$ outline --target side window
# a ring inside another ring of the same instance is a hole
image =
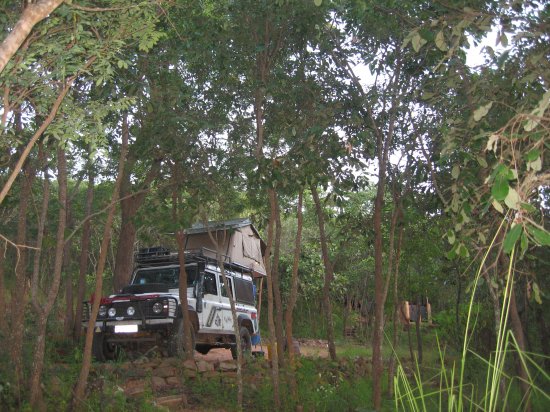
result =
[[[217,289],[215,275],[210,273],[206,273],[204,279],[204,293],[207,294],[211,294],[216,295],[218,294]]]
[[[223,280],[222,276],[219,276],[219,277],[221,292],[222,297],[228,297],[228,296]],[[235,296],[233,290],[232,278],[227,277],[227,281],[228,281],[231,292],[233,297]]]

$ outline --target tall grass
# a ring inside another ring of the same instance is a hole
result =
[[[511,251],[509,267],[507,271],[500,321],[498,326],[496,346],[488,360],[469,348],[475,327],[474,298],[481,276],[483,267],[495,242],[496,234],[480,264],[474,280],[469,305],[460,360],[458,365],[454,362],[447,366],[445,350],[437,340],[439,355],[439,370],[432,376],[425,378],[417,361],[414,370],[408,372],[399,360],[394,380],[395,410],[420,411],[446,410],[450,412],[477,411],[527,410],[532,399],[533,409],[550,410],[550,377],[541,365],[543,356],[521,350],[512,332],[508,328],[508,322],[514,275],[515,249]],[[508,372],[507,361],[510,355],[515,355],[528,372],[526,382],[530,389],[526,397],[522,396],[519,390],[520,378]],[[501,231],[504,224],[504,219],[497,232]],[[478,373],[466,374],[473,369]]]

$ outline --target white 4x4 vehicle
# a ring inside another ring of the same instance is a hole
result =
[[[102,298],[95,326],[93,349],[94,357],[100,361],[115,359],[120,348],[143,351],[154,346],[164,349],[170,357],[183,355],[184,333],[182,311],[179,294],[179,270],[178,255],[163,248],[143,249],[136,257],[137,266],[133,274],[131,284],[122,289],[121,293]],[[205,354],[212,348],[220,347],[231,349],[233,357],[237,357],[235,336],[230,301],[216,260],[209,258],[202,251],[187,252],[185,257],[187,277],[188,312],[191,325],[191,334],[193,345],[198,352]],[[224,271],[235,302],[243,351],[250,351],[252,342],[259,340],[259,329],[255,304],[255,287],[250,269],[235,263],[224,263]],[[83,326],[87,327],[91,309],[91,302],[85,302]]]

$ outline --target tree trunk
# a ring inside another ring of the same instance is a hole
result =
[[[273,287],[271,271],[271,252],[273,244],[273,234],[276,217],[276,213],[275,194],[273,189],[268,189],[268,192],[270,204],[270,217],[268,225],[268,231],[266,252],[265,259],[264,257],[267,277],[267,294],[268,306],[268,327],[271,344],[271,358],[273,390],[274,404],[276,410],[280,410],[281,405],[280,401],[279,382],[279,365],[277,361],[278,357],[278,350],[283,350],[275,345],[276,339],[276,335],[274,322],[273,299]]]
[[[392,322],[393,322],[392,343],[393,350],[396,351],[398,342],[398,328],[401,308],[398,291],[399,268],[404,227],[400,227],[399,232],[397,246],[397,250],[395,256],[395,265],[393,289],[394,310]],[[394,388],[393,383],[395,372],[396,355],[394,352],[390,358],[390,362],[388,368],[388,393],[390,397],[393,396],[393,390]]]
[[[510,310],[510,318],[512,331],[516,340],[519,352],[526,352],[526,343],[521,320],[519,314],[518,314],[515,290],[514,286],[512,286],[511,291],[509,312]],[[520,386],[522,391],[524,402],[526,412],[531,412],[531,406],[530,397],[531,387],[529,383],[529,376],[528,372],[521,361],[518,354],[517,356],[516,363],[516,368],[520,381]]]
[[[140,189],[136,192],[132,194],[132,185],[130,180],[132,173],[132,166],[125,172],[123,184],[121,188],[121,200],[120,204],[121,212],[121,228],[118,241],[113,280],[113,291],[117,292],[129,283],[132,274],[133,268],[134,245],[136,237],[136,230],[134,220],[140,208],[145,201],[147,189],[160,172],[161,159],[154,159],[153,163],[142,183]],[[129,163],[131,165],[135,164],[136,159],[132,159]]]
[[[90,368],[91,364],[91,355],[93,336],[101,299],[103,280],[103,272],[105,267],[111,235],[112,224],[122,182],[127,151],[129,134],[127,116],[123,118],[122,135],[122,146],[118,169],[118,173],[112,197],[112,204],[109,209],[104,229],[100,252],[96,272],[96,282],[94,296],[91,313],[87,329],[81,369],[79,377],[74,389],[70,410],[77,410],[83,400]]]
[[[295,242],[293,261],[292,274],[289,298],[285,315],[286,331],[286,342],[288,351],[291,375],[291,389],[295,399],[297,394],[296,387],[296,378],[294,373],[295,361],[295,356],[293,344],[293,312],[296,305],[298,290],[298,274],[303,222],[302,203],[303,205],[303,191],[300,191],[298,198],[297,213],[297,228]]]
[[[22,358],[23,342],[25,326],[24,324],[27,301],[28,284],[27,279],[27,258],[28,252],[25,246],[27,239],[27,211],[30,203],[32,186],[35,176],[35,171],[29,159],[24,168],[24,177],[20,194],[18,213],[18,219],[16,240],[17,248],[15,274],[15,292],[11,300],[11,327],[10,331],[11,341],[11,359],[13,363],[16,380],[18,394],[24,382]]]
[[[31,377],[30,392],[30,403],[34,409],[39,409],[42,400],[41,381],[41,375],[44,362],[45,342],[47,323],[48,317],[54,305],[59,289],[62,274],[65,231],[67,220],[67,167],[65,153],[62,148],[58,148],[57,152],[58,162],[58,183],[59,215],[58,228],[56,238],[56,245],[54,265],[54,274],[51,280],[51,286],[44,304],[40,304],[37,299],[33,299],[33,305],[38,315],[37,324],[37,333],[36,344],[33,359],[33,365]]]
[[[182,311],[182,315],[184,331],[184,341],[185,355],[187,359],[192,359],[194,356],[194,348],[192,347],[191,330],[192,326],[190,320],[188,308],[187,283],[187,274],[185,266],[185,233],[181,230],[176,231],[176,239],[178,246],[178,259],[180,267],[179,274],[179,286],[180,306]]]
[[[71,251],[72,247],[72,238],[65,242],[63,257],[63,266],[65,290],[65,302],[66,306],[64,326],[64,333],[66,338],[70,340],[74,326],[74,308],[73,285],[73,279],[71,267],[72,259],[72,255]],[[71,201],[69,197],[67,197],[66,205],[67,221],[67,228],[70,229],[73,225],[71,211]]]
[[[121,224],[115,261],[115,271],[113,277],[113,291],[116,293],[129,283],[134,265],[133,259],[134,253],[134,246],[137,232],[133,220],[138,210],[138,205],[134,197],[128,197],[120,201],[121,217]],[[123,196],[126,194],[122,192]]]
[[[6,314],[7,316],[6,295],[6,290],[4,280],[4,265],[6,249],[7,245],[0,242],[0,313],[3,314],[0,318],[0,332],[3,336],[6,331],[7,320]]]
[[[11,31],[0,45],[0,74],[8,62],[21,46],[35,25],[50,15],[64,0],[40,0],[35,3],[30,3],[25,7],[19,20]]]
[[[279,274],[279,265],[280,251],[281,235],[282,229],[280,215],[280,209],[276,193],[277,192],[273,191],[275,206],[276,217],[275,226],[275,239],[273,251],[273,258],[271,274],[272,279],[275,308],[275,317],[276,337],[278,349],[278,360],[280,368],[284,368],[285,362],[284,349],[285,341],[284,337],[283,308],[280,289]]]
[[[325,310],[325,315],[327,323],[327,335],[329,354],[332,360],[336,360],[336,350],[334,340],[334,330],[332,314],[332,309],[330,297],[330,287],[334,277],[332,264],[329,256],[327,243],[324,224],[325,219],[317,191],[315,186],[311,184],[311,190],[317,214],[320,237],[321,248],[325,271],[325,275],[323,291],[323,302]]]
[[[419,295],[417,298],[417,306],[416,310],[417,314],[416,325],[417,349],[417,359],[418,365],[421,365],[423,360],[423,351],[421,331],[421,318],[422,320],[421,311],[421,299]]]
[[[86,288],[86,276],[88,272],[88,256],[90,247],[91,235],[91,217],[93,204],[94,188],[94,176],[92,167],[89,163],[88,168],[88,185],[86,198],[84,223],[82,228],[81,251],[79,261],[79,274],[74,329],[73,333],[74,339],[79,340],[80,338],[82,327],[82,316],[84,296]]]

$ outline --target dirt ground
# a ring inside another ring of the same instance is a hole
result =
[[[299,346],[301,355],[307,357],[326,358],[329,356],[327,342],[323,340],[307,339],[298,339]],[[220,362],[230,360],[232,359],[230,350],[221,348],[219,349],[211,349],[207,355],[203,355],[195,351],[195,359],[201,359],[210,362]],[[252,352],[263,352],[265,357],[269,359],[269,344],[265,344],[261,345],[256,345],[252,347]]]

